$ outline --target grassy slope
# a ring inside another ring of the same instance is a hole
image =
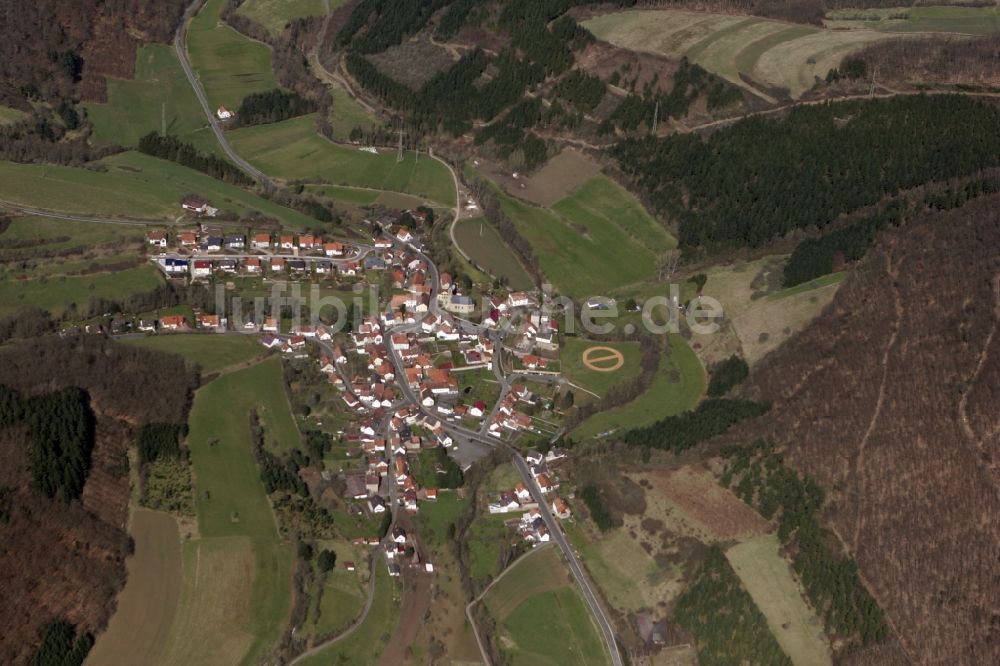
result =
[[[660,367],[650,388],[635,400],[621,407],[596,414],[582,423],[571,434],[577,438],[588,438],[611,429],[639,427],[650,424],[662,418],[693,408],[704,393],[706,385],[705,372],[700,361],[691,348],[679,335],[671,334],[670,339],[672,354],[661,358]],[[674,382],[675,371],[680,378]]]
[[[184,544],[184,579],[180,609],[173,626],[166,663],[212,663],[222,659],[230,663],[255,663],[267,652],[280,635],[289,607],[291,550],[279,537],[271,509],[259,477],[259,470],[250,448],[248,410],[257,407],[272,438],[283,432],[270,424],[292,418],[283,394],[280,360],[274,358],[249,368],[220,377],[197,392],[189,420],[191,430],[188,438],[195,475],[197,513],[200,538]]]
[[[229,138],[235,149],[250,162],[270,175],[287,179],[301,179],[315,182],[324,181],[334,185],[356,186],[414,194],[453,207],[455,200],[454,183],[446,167],[425,155],[418,162],[413,153],[407,153],[402,162],[397,162],[395,151],[385,150],[376,155],[332,143],[315,133],[313,114],[277,123],[240,129],[230,133]]]
[[[510,249],[504,243],[497,230],[482,217],[461,219],[455,226],[455,236],[457,243],[474,261],[492,274],[505,280],[511,288],[527,290],[534,286],[530,276]]]
[[[352,129],[356,127],[367,129],[376,124],[378,120],[356,101],[339,85],[329,84],[332,101],[330,115],[331,130],[335,138],[342,141],[348,141]]]
[[[262,25],[273,34],[279,34],[288,22],[295,19],[311,16],[320,16],[325,13],[324,0],[246,0],[237,12],[247,17]],[[330,0],[331,11],[345,1],[343,0]]]
[[[233,110],[237,109],[246,95],[279,87],[271,68],[271,52],[268,46],[245,37],[220,21],[219,16],[225,0],[209,0],[190,24],[188,35],[188,52],[193,67],[205,90],[212,109],[222,104]]]
[[[109,168],[106,172],[70,167],[0,162],[0,199],[16,203],[73,213],[129,217],[147,219],[174,220],[181,212],[179,201],[185,194],[196,193],[206,197],[218,208],[245,214],[253,210],[278,218],[289,226],[304,227],[317,224],[311,218],[268,201],[252,193],[171,162],[161,160],[136,152],[127,152],[109,157],[101,162]]]
[[[199,366],[203,374],[209,374],[237,364],[249,361],[262,355],[264,350],[255,337],[235,335],[191,334],[163,335],[128,339],[125,343],[150,349],[179,355]]]
[[[108,101],[100,104],[86,103],[87,113],[94,126],[93,140],[97,143],[136,146],[140,137],[152,131],[160,132],[164,119],[167,132],[186,142],[192,143],[205,152],[219,152],[217,143],[171,46],[162,44],[148,44],[138,50],[135,74],[132,80],[107,78]]]
[[[0,105],[0,125],[10,124],[26,118],[27,114],[11,107]]]
[[[0,281],[0,316],[5,316],[24,307],[37,307],[56,315],[61,314],[74,304],[80,307],[88,305],[93,297],[117,300],[133,294],[149,292],[164,282],[159,271],[150,264],[113,273],[102,273],[80,276],[61,276],[42,279],[19,280],[7,279]]]

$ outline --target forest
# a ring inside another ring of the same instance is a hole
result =
[[[991,105],[958,95],[919,96],[796,107],[782,119],[749,117],[704,139],[693,134],[623,140],[610,151],[625,172],[659,212],[679,222],[679,239],[683,247],[716,250],[745,246],[760,247],[796,229],[823,228],[841,216],[923,183],[968,175],[1000,163],[1000,135],[992,130],[1000,123],[1000,110]]]
[[[712,367],[710,379],[707,391],[707,395],[711,397],[720,397],[726,394],[734,387],[742,382],[749,375],[749,367],[746,361],[734,354],[727,359],[721,361]]]
[[[314,112],[318,107],[317,103],[293,91],[284,91],[280,89],[275,89],[270,91],[250,94],[243,99],[237,112],[237,120],[240,125],[255,125],[279,122],[287,119]]]
[[[889,633],[882,610],[864,587],[858,575],[857,564],[849,557],[835,551],[831,545],[836,542],[820,525],[819,514],[824,504],[824,493],[812,478],[798,474],[783,464],[782,456],[767,442],[760,440],[751,445],[726,447],[722,455],[729,460],[721,481],[749,505],[759,510],[766,519],[778,518],[778,538],[793,554],[793,565],[813,606],[825,620],[827,633],[867,645],[884,640]]]
[[[73,625],[64,619],[60,618],[51,622],[45,627],[41,643],[29,662],[30,666],[82,666],[94,642],[93,636],[88,633],[82,633],[78,635]]]
[[[713,545],[690,586],[679,598],[673,611],[673,621],[693,634],[698,654],[698,662],[703,666],[729,666],[736,663],[776,666],[790,666],[791,662],[781,649],[767,625],[765,618],[745,589],[720,548]]]
[[[695,409],[662,419],[648,426],[627,431],[621,440],[627,445],[681,452],[725,431],[738,422],[759,416],[767,412],[770,407],[769,403],[747,400],[720,398],[708,398],[701,402]]]

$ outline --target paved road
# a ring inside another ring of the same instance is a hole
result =
[[[206,94],[191,67],[186,50],[186,39],[188,24],[202,4],[202,0],[194,0],[187,9],[175,36],[174,43],[174,48],[179,61],[190,84],[195,93],[216,138],[221,147],[231,161],[267,188],[273,187],[273,182],[262,172],[243,159],[229,144],[215,115],[208,102]]]

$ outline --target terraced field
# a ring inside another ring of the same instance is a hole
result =
[[[447,169],[440,163],[424,155],[418,159],[412,151],[407,153],[402,161],[397,162],[395,151],[384,149],[375,154],[332,143],[315,132],[315,116],[308,115],[278,123],[238,129],[228,135],[235,150],[251,163],[269,175],[290,180],[296,179],[308,182],[368,188],[406,193],[452,207],[456,197],[453,180]]]
[[[965,34],[985,34],[1000,30],[1000,21],[995,8],[929,7],[867,11],[845,10],[831,14],[826,28],[805,26],[762,18],[675,10],[633,11],[618,12],[589,19],[583,24],[599,38],[622,47],[679,58],[683,56],[770,101],[774,100],[769,90],[784,87],[794,99],[799,97],[851,53],[872,42],[897,38],[917,32],[935,32]],[[764,91],[747,83],[741,74],[768,88]]]

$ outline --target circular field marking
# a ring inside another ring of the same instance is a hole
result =
[[[620,351],[606,346],[594,346],[585,350],[582,355],[582,361],[588,369],[598,372],[612,372],[621,368],[624,364],[624,357]]]

